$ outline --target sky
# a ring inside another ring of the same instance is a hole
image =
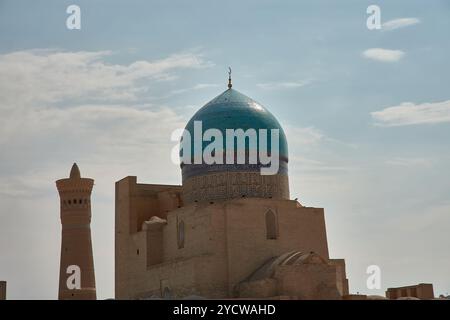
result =
[[[226,1],[202,0],[100,1],[44,1],[0,0],[0,280],[8,280],[8,299],[57,299],[60,242],[59,199],[54,180],[67,177],[73,162],[78,162],[82,176],[95,179],[92,201],[92,235],[98,299],[114,297],[114,182],[126,176],[135,175],[141,183],[181,184],[180,168],[170,161],[172,130],[183,128],[195,111],[226,89],[228,66],[232,67],[234,88],[261,103],[275,115],[286,131],[289,148],[289,174],[291,195],[305,206],[324,207],[330,257],[345,258],[351,293],[383,294],[386,288],[426,282],[433,283],[436,296],[450,293],[450,85],[450,1],[440,0],[365,1],[361,0],[332,1],[264,0]],[[81,8],[81,30],[68,30],[66,8],[73,3]],[[381,30],[368,30],[366,23],[368,6],[374,4],[381,9]],[[369,265],[378,265],[381,271],[381,289],[369,289],[366,284]]]

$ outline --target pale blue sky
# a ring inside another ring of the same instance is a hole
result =
[[[330,256],[346,259],[351,291],[379,295],[388,287],[431,281],[437,294],[450,292],[450,258],[448,242],[450,230],[450,91],[450,36],[450,1],[444,1],[277,1],[16,1],[0,1],[0,232],[0,280],[7,280],[10,298],[57,298],[60,235],[58,198],[53,180],[66,176],[73,162],[78,161],[82,174],[96,179],[93,197],[93,231],[96,274],[99,298],[113,297],[113,262],[114,182],[127,175],[137,175],[139,180],[148,183],[181,183],[179,168],[169,162],[172,130],[183,126],[199,107],[226,89],[227,67],[232,65],[234,88],[265,105],[286,129],[290,152],[291,195],[307,206],[325,207]],[[380,5],[382,23],[400,21],[400,27],[371,31],[366,28],[366,8],[371,4]],[[380,265],[382,272],[382,290],[367,290],[365,268],[371,264]],[[71,3],[81,6],[82,30],[66,30],[66,10]]]

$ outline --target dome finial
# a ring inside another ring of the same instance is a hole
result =
[[[231,73],[232,71],[230,66],[229,69],[229,73],[228,71],[229,76],[228,83],[228,88],[230,89],[232,88]]]

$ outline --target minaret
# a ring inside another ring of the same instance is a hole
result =
[[[90,196],[94,183],[93,179],[85,178],[81,178],[80,171],[76,163],[74,163],[70,172],[70,177],[56,181],[56,185],[60,196],[60,215],[62,226],[62,235],[59,286],[59,293],[58,298],[61,300],[71,299],[96,300],[96,294],[94,268],[90,227],[91,217],[91,211]]]

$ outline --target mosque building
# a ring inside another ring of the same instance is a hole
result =
[[[136,176],[128,176],[117,182],[115,188],[115,299],[122,299],[331,299],[357,300],[366,299],[434,299],[432,283],[386,289],[386,297],[350,294],[344,259],[329,258],[324,209],[305,206],[290,198],[288,168],[289,159],[287,137],[277,119],[262,105],[232,88],[230,76],[228,89],[197,111],[187,124],[180,142],[180,161],[182,185],[139,184]],[[90,224],[91,220],[91,194],[94,184],[94,179],[82,177],[78,166],[74,163],[68,178],[57,180],[56,184],[60,198],[60,214],[62,226],[59,292],[59,299],[71,299],[96,300],[96,290]],[[6,281],[0,281],[0,300],[6,299]],[[201,140],[197,141],[199,126]]]
[[[278,169],[275,174],[263,175],[260,170],[266,166],[260,159],[255,163],[216,163],[212,164],[181,161],[182,185],[139,184],[135,176],[126,177],[116,183],[115,208],[115,299],[137,299],[202,297],[206,298],[341,299],[349,294],[344,260],[331,258],[328,249],[324,212],[322,208],[307,207],[290,198],[288,168],[289,155],[286,135],[276,118],[262,105],[232,88],[230,78],[228,89],[201,108],[186,125],[186,130],[191,136],[195,135],[195,123],[201,122],[203,130],[216,129],[225,136],[227,129],[278,130],[277,151],[270,142],[266,147],[266,154],[277,157]],[[261,147],[245,144],[234,151],[234,160],[242,153],[247,157]],[[203,143],[200,149],[192,147],[192,159],[203,152],[207,146]]]

